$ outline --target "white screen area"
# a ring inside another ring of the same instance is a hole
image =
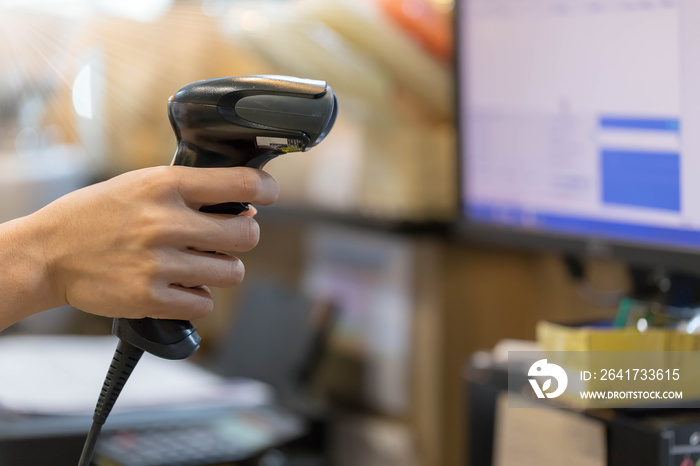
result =
[[[563,233],[669,245],[700,247],[700,26],[700,2],[696,0],[465,0],[459,7],[458,34],[460,61],[460,118],[461,124],[465,213],[472,221]]]

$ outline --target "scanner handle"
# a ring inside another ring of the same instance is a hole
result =
[[[188,358],[199,349],[201,338],[192,323],[185,320],[144,318],[140,319],[133,319],[115,318],[113,322],[112,333],[121,340],[161,358],[175,360]],[[228,202],[215,205],[203,206],[198,210],[202,212],[218,214],[237,215],[248,210],[250,206],[246,203],[236,202]],[[186,161],[194,159],[187,157],[188,147],[184,144],[178,144],[178,149],[171,165],[184,165]]]

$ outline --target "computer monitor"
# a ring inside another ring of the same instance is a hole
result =
[[[515,244],[529,244],[583,251],[594,249],[646,262],[663,263],[700,270],[700,47],[700,0],[465,0],[457,2],[456,19],[458,115],[460,140],[462,214],[468,233]]]

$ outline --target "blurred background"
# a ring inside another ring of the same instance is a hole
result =
[[[452,0],[6,0],[0,1],[0,199],[0,222],[25,215],[72,190],[129,170],[170,163],[176,142],[166,114],[167,98],[188,82],[214,77],[256,74],[282,74],[327,81],[337,92],[341,111],[329,138],[310,152],[279,157],[265,168],[279,180],[282,193],[276,205],[260,209],[261,240],[257,249],[241,256],[248,270],[245,283],[233,290],[216,290],[216,310],[210,318],[197,323],[204,342],[197,361],[223,374],[252,377],[271,384],[284,402],[321,427],[316,447],[324,465],[464,465],[470,449],[462,371],[471,354],[505,338],[533,340],[538,320],[565,322],[614,317],[617,301],[585,300],[558,253],[480,245],[446,234],[448,223],[458,216],[458,171],[453,81]],[[33,334],[109,334],[111,321],[67,308],[46,312],[14,325],[0,337]],[[630,283],[623,264],[599,258],[585,261],[589,283],[602,290],[624,290]]]

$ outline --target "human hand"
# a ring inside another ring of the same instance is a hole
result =
[[[202,206],[234,201],[268,205],[278,196],[278,186],[272,177],[263,171],[247,168],[197,168],[172,166],[137,170],[68,194],[27,218],[36,233],[49,285],[46,290],[51,307],[68,304],[87,312],[112,317],[138,318],[147,317],[192,320],[211,313],[213,303],[208,286],[229,287],[241,283],[245,267],[239,259],[222,251],[244,252],[253,248],[259,240],[259,228],[253,217],[255,209],[237,216],[201,213],[197,210]]]

